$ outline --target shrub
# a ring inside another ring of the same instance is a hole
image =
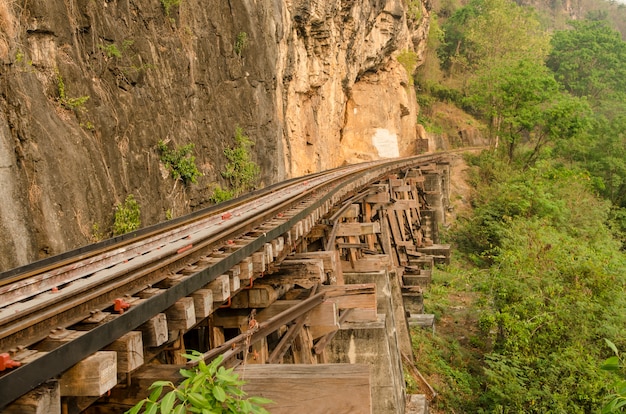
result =
[[[224,189],[220,186],[218,184],[218,186],[214,188],[213,193],[210,199],[213,202],[217,204],[218,203],[229,200],[233,198],[234,194],[232,190]]]
[[[173,178],[176,179],[180,178],[185,184],[197,182],[197,177],[202,175],[195,163],[195,157],[191,153],[195,145],[191,143],[181,147],[178,147],[172,150],[168,147],[167,143],[162,140],[160,140],[157,145],[157,149],[160,154],[160,159],[170,171]]]
[[[91,98],[88,96],[84,96],[80,97],[72,98],[67,97],[66,93],[64,80],[60,74],[57,69],[56,73],[57,77],[57,85],[59,96],[59,101],[64,108],[72,110],[78,109],[79,110],[83,109],[84,104]]]
[[[245,49],[247,48],[248,42],[248,38],[247,33],[242,31],[238,33],[235,43],[234,48],[235,54],[240,57]]]
[[[260,171],[259,167],[251,158],[250,149],[254,144],[244,133],[242,127],[237,127],[235,133],[236,146],[233,148],[228,148],[223,151],[229,161],[224,172],[222,172],[222,176],[229,180],[232,188],[233,196],[238,196],[244,192],[253,188],[258,178]]]
[[[181,414],[189,412],[206,413],[236,413],[269,414],[261,405],[271,403],[268,399],[257,397],[244,398],[247,394],[240,388],[245,382],[238,379],[238,374],[234,373],[232,368],[226,369],[221,365],[224,356],[220,356],[207,365],[199,352],[191,350],[192,354],[182,354],[188,359],[199,364],[193,369],[181,369],[180,373],[186,378],[180,385],[176,386],[170,381],[156,381],[149,387],[152,391],[149,397],[139,402],[132,408],[125,413],[130,414],[138,414],[145,405],[145,413],[165,413]],[[164,388],[172,389],[161,398]]]
[[[179,6],[180,4],[180,0],[161,0],[165,13],[168,17],[170,15],[170,11],[172,7]]]
[[[116,205],[113,228],[113,235],[121,235],[135,230],[139,228],[141,224],[140,219],[140,206],[134,198],[133,194],[129,194],[123,204],[119,203]]]

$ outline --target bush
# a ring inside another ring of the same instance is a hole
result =
[[[228,161],[225,171],[221,175],[230,182],[233,194],[233,196],[238,196],[247,191],[253,188],[258,179],[260,172],[260,168],[255,162],[251,160],[250,148],[255,144],[244,134],[242,127],[237,127],[235,133],[235,138],[236,146],[233,148],[228,148],[223,151]]]
[[[199,363],[193,370],[181,369],[180,373],[186,378],[180,385],[176,386],[170,381],[157,381],[150,386],[152,391],[149,397],[139,402],[125,414],[138,414],[145,405],[145,413],[155,413],[159,412],[163,414],[183,414],[188,412],[207,413],[234,413],[269,414],[261,405],[272,403],[268,399],[257,397],[244,398],[247,394],[240,388],[245,382],[238,379],[238,374],[233,372],[233,368],[227,369],[221,366],[223,359],[222,354],[217,358],[207,365],[199,352],[191,350],[191,354],[182,355],[190,360]],[[172,389],[161,398],[164,388]]]
[[[180,178],[185,184],[197,182],[197,177],[202,175],[195,163],[195,157],[191,153],[194,147],[193,143],[171,150],[164,141],[160,140],[157,145],[157,149],[160,154],[160,159],[171,172],[172,177],[176,179]]]
[[[233,198],[234,194],[232,190],[224,189],[220,186],[219,185],[214,188],[213,193],[210,199],[213,203],[218,203],[223,202],[229,200]]]
[[[134,198],[133,194],[129,194],[123,204],[119,203],[116,206],[114,218],[113,231],[113,235],[121,235],[135,230],[139,228],[141,224],[140,219],[140,206]]]

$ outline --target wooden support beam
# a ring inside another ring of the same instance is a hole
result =
[[[316,284],[322,284],[326,282],[327,276],[324,270],[323,259],[306,259],[304,260],[284,260],[281,264],[278,272],[272,274],[264,279],[277,284],[285,283],[296,284],[306,288],[310,288]]]
[[[117,353],[114,351],[99,351],[91,355],[72,367],[62,375],[59,383],[60,387],[61,396],[101,396],[117,384]]]
[[[209,289],[201,289],[192,293],[191,295],[192,299],[193,297],[196,320],[198,322],[203,319],[209,316],[213,311],[213,291]]]
[[[194,303],[194,299],[189,297],[185,297],[180,299],[173,305],[165,311],[167,318],[168,330],[170,331],[179,330],[186,331],[195,325],[196,321]]]
[[[356,237],[373,234],[380,233],[380,223],[378,222],[360,223],[338,223],[338,229],[336,235],[338,237],[348,237],[352,236]]]
[[[376,285],[373,283],[369,283],[365,284],[356,284],[320,286],[320,292],[326,293],[326,300],[334,302],[337,304],[338,309],[344,309],[359,308],[376,310],[377,305],[376,296]]]
[[[4,414],[61,414],[61,401],[59,384],[57,380],[50,380],[21,397],[5,408],[2,412]]]
[[[322,414],[332,413],[337,414],[371,413],[372,407],[369,366],[362,364],[329,364],[307,365],[267,364],[245,366],[245,377],[246,383],[243,388],[246,393],[270,399],[275,402],[264,407],[273,414],[291,414],[295,413]],[[237,368],[236,372],[242,372],[244,368]]]
[[[167,319],[165,313],[159,313],[138,328],[138,330],[142,332],[142,338],[144,346],[153,347],[157,347],[167,342],[168,337]]]
[[[270,305],[287,291],[293,287],[293,285],[284,283],[275,286],[265,283],[272,283],[271,279],[266,280],[262,279],[252,286],[252,287],[241,290],[238,294],[234,296],[231,302],[230,308],[234,309],[257,308],[264,308]]]
[[[247,257],[239,264],[240,272],[239,276],[241,281],[242,280],[248,280],[252,278],[254,269],[253,268],[252,258],[251,257]]]
[[[318,251],[294,254],[287,257],[288,260],[318,259],[323,260],[324,272],[328,275],[328,279],[331,284],[339,284],[343,283],[343,278],[340,263],[339,252],[332,250],[327,251]]]
[[[144,364],[144,360],[142,334],[140,331],[131,331],[121,337],[103,349],[106,351],[115,351],[117,354],[117,370],[118,374],[128,374]]]
[[[219,303],[226,301],[230,296],[230,280],[228,275],[220,275],[214,280],[205,286],[205,288],[210,289],[213,295],[213,301]]]

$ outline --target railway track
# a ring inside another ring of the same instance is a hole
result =
[[[330,211],[331,207],[352,196],[360,189],[390,173],[441,160],[446,154],[435,154],[390,161],[380,161],[348,166],[281,183],[230,202],[124,236],[5,272],[0,277],[0,353],[19,354],[27,351],[49,335],[52,328],[65,328],[98,315],[107,315],[90,330],[75,339],[45,352],[39,352],[36,357],[21,366],[0,372],[0,409],[50,378],[54,378],[87,356],[103,348],[115,340],[214,280],[242,261],[263,249],[266,244],[296,228],[304,219],[314,222]],[[170,286],[151,297],[139,299],[134,295],[161,282],[182,269],[192,269]],[[298,242],[297,230],[289,241],[287,252]]]

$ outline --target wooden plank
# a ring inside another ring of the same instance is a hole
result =
[[[375,234],[380,233],[380,222],[370,222],[368,223],[339,223],[338,228],[336,234],[337,237],[360,236]]]
[[[338,309],[350,309],[354,308],[373,309],[375,310],[377,305],[376,296],[376,285],[373,283],[368,283],[366,284],[329,285],[320,286],[319,291],[325,293],[326,301],[331,301],[337,304]]]
[[[63,374],[60,379],[60,390],[61,396],[98,396],[102,395],[115,386],[117,382],[117,353],[114,351],[98,351],[75,365]]]
[[[248,280],[252,278],[254,269],[253,266],[252,259],[251,257],[247,257],[239,264],[240,274],[239,273],[240,280]]]
[[[263,273],[265,272],[267,268],[266,255],[264,250],[262,251],[256,252],[252,254],[252,258],[253,268],[254,273]]]
[[[194,299],[189,297],[185,297],[180,299],[173,305],[166,310],[165,313],[167,318],[168,331],[179,330],[186,331],[195,325],[196,321],[194,303]]]
[[[230,296],[230,280],[228,275],[220,275],[214,280],[205,286],[205,288],[212,290],[213,296],[213,301],[219,303],[226,301]]]
[[[157,347],[167,342],[168,338],[167,319],[165,313],[159,313],[138,328],[138,330],[142,332],[142,340],[144,345],[150,347]]]
[[[140,331],[132,331],[127,333],[103,349],[106,351],[115,351],[117,354],[117,370],[118,374],[125,374],[133,371],[144,364],[144,360],[142,334]]]
[[[213,309],[213,291],[209,289],[201,289],[192,293],[191,296],[194,301],[195,314],[197,322],[207,317],[212,313]]]
[[[323,259],[324,272],[326,273],[331,284],[337,283],[338,277],[341,271],[340,267],[339,252],[332,250],[328,251],[318,251],[303,253],[298,253],[288,256],[287,259],[291,260],[314,259]]]
[[[325,301],[311,310],[308,314],[308,316],[305,321],[305,325],[310,326],[318,325],[323,326],[338,326],[337,317],[337,304],[333,301]],[[258,313],[256,318],[259,323],[265,321],[302,302],[301,300],[278,300]]]
[[[273,414],[291,414],[295,413],[322,414],[332,413],[337,414],[366,414],[372,412],[370,369],[368,365],[362,364],[328,364],[306,365],[274,364],[249,365],[235,370],[241,375],[244,369],[246,383],[243,388],[246,393],[271,399],[275,402],[264,407]]]
[[[21,397],[5,408],[2,412],[4,414],[61,414],[61,401],[59,384],[57,380],[50,380]]]
[[[297,284],[305,288],[309,288],[316,284],[321,284],[326,282],[327,276],[324,270],[323,259],[307,259],[303,260],[284,260],[281,264],[278,272],[272,274],[264,280],[270,280],[275,284],[286,283]]]

